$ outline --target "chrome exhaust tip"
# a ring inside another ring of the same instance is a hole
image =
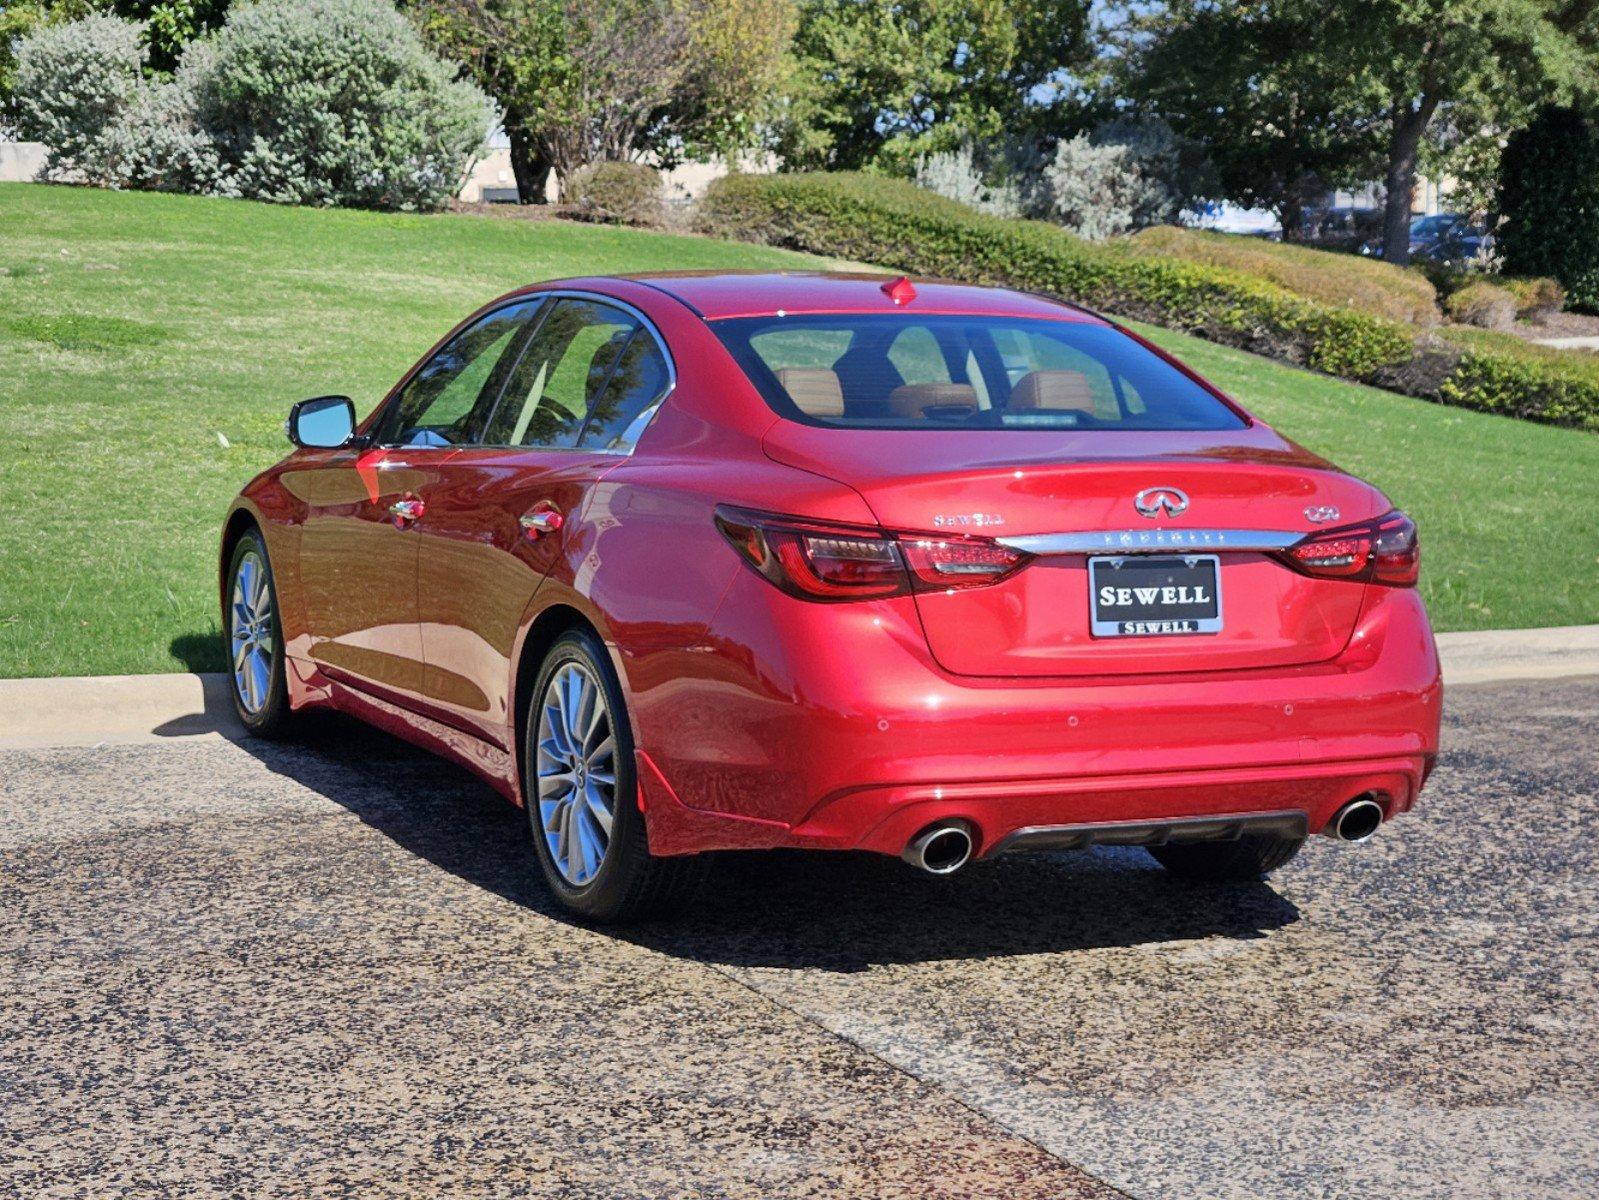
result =
[[[1336,812],[1325,831],[1329,836],[1348,842],[1362,842],[1374,835],[1380,826],[1385,816],[1383,808],[1371,794],[1367,793],[1348,802]]]
[[[902,858],[913,866],[934,875],[951,875],[970,861],[973,849],[972,834],[966,824],[956,821],[948,821],[931,825],[910,842],[902,853]]]

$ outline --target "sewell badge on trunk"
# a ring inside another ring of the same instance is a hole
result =
[[[1144,636],[1218,633],[1222,628],[1219,561],[1215,555],[1132,556],[1091,557],[1088,562],[1092,610],[1091,631],[1094,637]]]

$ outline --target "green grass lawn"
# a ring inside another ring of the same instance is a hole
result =
[[[239,485],[286,452],[281,423],[292,400],[328,391],[349,392],[364,411],[446,327],[483,301],[522,282],[577,273],[668,268],[814,265],[817,260],[752,246],[567,223],[286,209],[242,202],[0,184],[0,551],[0,677],[217,668],[214,556],[220,516]],[[1440,629],[1575,623],[1599,620],[1599,546],[1574,496],[1599,476],[1599,437],[1441,407],[1347,384],[1162,331],[1149,331],[1289,434],[1378,483],[1421,521],[1425,547],[1424,586]]]

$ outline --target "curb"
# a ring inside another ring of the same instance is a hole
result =
[[[103,676],[0,680],[0,750],[160,742],[183,737],[240,737],[244,734],[233,713],[228,675],[216,673]],[[1447,633],[1437,637],[1446,688],[1515,680],[1536,680],[1599,674],[1599,624],[1541,629]]]

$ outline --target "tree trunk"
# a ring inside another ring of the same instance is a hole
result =
[[[1302,199],[1298,191],[1294,190],[1282,198],[1278,206],[1277,214],[1282,228],[1281,237],[1284,242],[1295,243],[1303,241],[1303,221],[1304,207]]]
[[[546,200],[546,189],[552,166],[547,157],[538,149],[530,137],[518,126],[508,123],[506,129],[510,144],[510,160],[521,204],[544,204]]]
[[[1424,95],[1419,105],[1412,109],[1407,106],[1396,106],[1389,147],[1384,216],[1382,257],[1386,261],[1403,266],[1409,262],[1411,207],[1416,180],[1417,161],[1421,140],[1436,106],[1436,100]]]

